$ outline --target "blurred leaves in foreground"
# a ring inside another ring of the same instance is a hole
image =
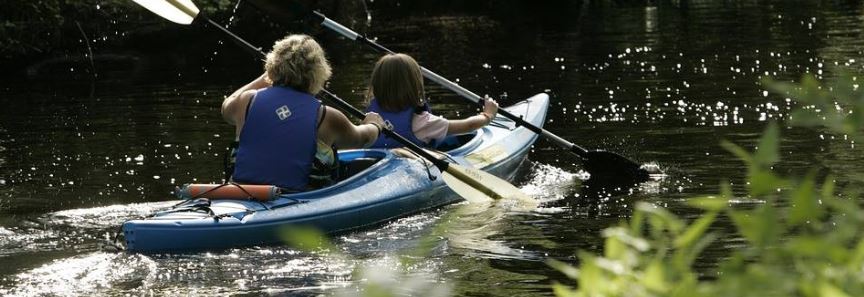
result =
[[[809,127],[820,126],[825,127],[834,132],[845,134],[856,139],[861,139],[861,130],[864,125],[864,91],[859,87],[860,83],[857,76],[840,71],[840,75],[823,86],[813,76],[807,75],[803,77],[800,83],[776,82],[769,80],[764,81],[773,92],[792,98],[805,106],[796,110],[790,116],[792,123],[796,125]]]
[[[552,289],[559,296],[864,296],[864,213],[856,195],[836,196],[832,176],[817,181],[815,171],[800,177],[783,177],[772,172],[772,166],[779,161],[779,129],[777,123],[770,123],[764,132],[754,153],[727,141],[721,145],[747,164],[748,199],[758,203],[755,207],[730,207],[730,200],[734,199],[729,182],[722,182],[719,195],[700,197],[688,200],[689,205],[704,211],[700,218],[687,223],[659,206],[646,203],[637,204],[635,213],[628,221],[604,231],[605,242],[603,255],[580,252],[578,268],[556,260],[549,260],[548,264],[578,282],[577,289],[556,282]],[[791,124],[812,127],[818,126],[859,140],[864,122],[864,93],[859,87],[856,76],[841,72],[840,76],[824,85],[807,75],[797,84],[766,81],[766,85],[775,92],[794,100],[803,105],[791,115]],[[710,228],[719,216],[726,216],[740,236],[746,240],[746,246],[733,250],[730,256],[722,260],[713,274],[701,276],[693,269],[694,261],[707,246],[718,237]]]

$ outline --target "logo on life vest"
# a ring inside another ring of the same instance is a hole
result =
[[[284,120],[291,116],[293,114],[292,113],[289,108],[285,105],[283,105],[275,110],[276,113],[280,120]]]

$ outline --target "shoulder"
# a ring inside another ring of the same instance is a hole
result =
[[[448,120],[441,116],[435,115],[427,111],[425,111],[419,114],[414,114],[412,119],[412,123],[414,127],[431,125],[435,126],[440,125],[448,125]]]
[[[350,125],[353,125],[347,117],[347,116],[337,109],[322,104],[321,112],[320,116],[324,116],[321,127],[328,131],[332,131],[337,133],[341,131]]]
[[[355,126],[344,113],[330,106],[322,105],[321,111],[319,116],[324,116],[320,126],[318,128],[318,139],[327,144],[327,145],[331,145],[347,136],[352,135],[355,130]]]
[[[238,94],[227,97],[222,104],[222,111],[223,117],[231,123],[235,124],[240,123],[245,119],[246,110],[250,103],[253,97],[257,94],[257,90],[247,90]]]
[[[238,96],[238,102],[245,103],[244,105],[248,104],[255,96],[258,92],[260,90],[247,90],[243,92]]]
[[[232,109],[236,109],[241,106],[242,106],[245,111],[245,106],[250,102],[253,97],[257,94],[258,90],[247,90],[242,92],[236,96],[230,96],[226,98],[225,103],[227,107]]]
[[[449,128],[449,122],[446,118],[432,114],[428,112],[424,112],[419,114],[415,114],[412,120],[412,131],[418,139],[428,143],[432,140],[438,140],[442,139],[447,135]]]
[[[348,118],[339,110],[335,108],[322,104],[321,103],[321,107],[322,113],[326,113],[325,123],[326,122],[338,122],[343,120],[348,122]]]

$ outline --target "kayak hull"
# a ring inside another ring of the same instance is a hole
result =
[[[397,218],[463,200],[445,185],[438,169],[423,160],[399,157],[389,150],[366,149],[340,151],[340,160],[379,160],[372,165],[333,186],[318,190],[281,196],[277,199],[267,202],[235,200],[192,201],[181,207],[158,212],[149,218],[124,222],[122,227],[127,249],[133,252],[177,252],[222,249],[245,246],[278,244],[284,242],[283,237],[292,227],[312,227],[327,233],[334,233],[382,223]],[[480,130],[465,144],[446,152],[451,160],[463,166],[477,168],[511,181],[537,138],[536,134],[499,116],[494,123]],[[538,94],[505,109],[535,125],[542,126],[548,109],[549,100],[547,94]]]

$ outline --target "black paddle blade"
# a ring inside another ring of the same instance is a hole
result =
[[[621,184],[636,184],[650,180],[649,172],[639,166],[640,165],[616,153],[598,150],[593,151],[588,151],[583,157],[583,163],[587,172],[591,175],[590,180]]]

